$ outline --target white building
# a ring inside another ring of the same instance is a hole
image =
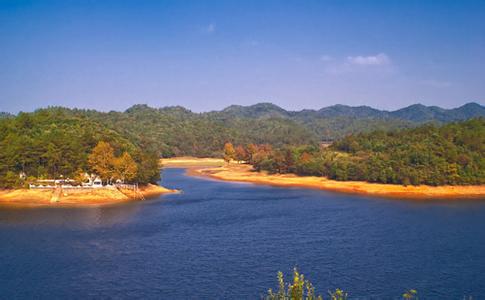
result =
[[[98,177],[97,177],[93,180],[92,185],[94,188],[98,188],[103,186],[102,184],[102,180]]]

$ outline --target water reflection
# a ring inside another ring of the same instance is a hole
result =
[[[62,208],[58,207],[54,208],[10,208],[4,207],[0,208],[0,226],[13,226],[17,225],[28,226],[37,226],[35,225],[62,227],[80,227],[88,229],[90,228],[109,227],[118,224],[130,223],[135,219],[140,211],[141,207],[140,203],[124,203],[119,205],[81,208]]]

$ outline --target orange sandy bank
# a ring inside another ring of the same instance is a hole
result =
[[[229,181],[249,182],[259,184],[265,184],[278,186],[295,187],[302,187],[349,193],[364,194],[387,197],[397,197],[421,199],[440,198],[474,198],[485,199],[485,185],[475,186],[408,186],[388,184],[382,184],[354,181],[340,181],[330,180],[324,177],[302,176],[298,176],[291,174],[278,174],[272,175],[262,172],[254,172],[250,165],[229,164],[223,167],[215,168],[204,168],[190,169],[188,174],[199,176],[205,176],[217,179]]]
[[[0,190],[0,205],[29,207],[44,206],[94,206],[112,204],[129,201],[140,200],[140,194],[147,198],[157,196],[162,194],[178,192],[176,190],[172,190],[159,186],[150,184],[139,189],[139,193],[137,194],[130,190],[121,190],[104,188],[102,189],[65,189],[57,196],[53,190],[30,189]]]
[[[172,158],[165,158],[161,159],[161,163],[164,168],[189,167],[219,167],[224,165],[224,160],[219,158],[207,158],[185,157],[174,157]]]

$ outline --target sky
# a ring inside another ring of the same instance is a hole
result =
[[[181,105],[196,112],[219,110],[232,104],[247,105],[268,101],[290,110],[315,109],[335,104],[366,105],[381,109],[392,110],[418,103],[451,108],[470,102],[485,103],[485,1],[402,1],[398,0],[366,1],[290,1],[239,0],[235,1],[114,1],[66,0],[12,1],[0,0],[0,110],[15,113],[50,106],[61,106],[122,111],[135,104],[147,104],[154,107]]]

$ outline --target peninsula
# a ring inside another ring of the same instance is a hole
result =
[[[251,165],[231,163],[222,167],[212,168],[206,168],[196,167],[188,169],[188,174],[194,176],[201,176],[220,180],[238,182],[243,182],[284,187],[296,187],[316,189],[347,193],[378,196],[382,197],[416,199],[438,199],[442,198],[451,199],[461,199],[465,198],[476,199],[485,199],[485,185],[453,186],[448,185],[444,186],[430,186],[426,185],[412,186],[407,186],[394,184],[371,183],[360,181],[341,181],[331,180],[325,177],[309,176],[300,176],[293,174],[269,174],[266,172],[260,172],[254,171]]]
[[[135,191],[129,189],[119,188],[76,189],[64,189],[57,191],[54,189],[12,189],[0,190],[0,206],[19,207],[38,207],[42,206],[57,207],[82,207],[107,205],[132,201],[139,201],[148,198],[170,193],[176,193],[179,191],[169,189],[153,184],[149,184],[139,188]]]

